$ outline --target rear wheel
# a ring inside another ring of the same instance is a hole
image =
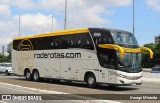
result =
[[[91,74],[88,74],[86,78],[86,82],[88,87],[92,88],[96,87],[96,79],[94,75],[95,74],[89,73]]]
[[[32,80],[32,76],[29,70],[26,70],[25,73],[25,77],[27,81],[28,79],[28,81]]]
[[[40,80],[39,74],[38,70],[34,70],[33,73],[33,80],[37,82],[38,81]]]

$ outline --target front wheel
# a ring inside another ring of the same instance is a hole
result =
[[[90,73],[92,74],[88,74],[86,80],[87,86],[91,88],[97,87],[96,86],[96,79],[94,75],[95,74]]]
[[[38,81],[40,80],[39,74],[38,70],[34,70],[36,71],[33,71],[33,80],[37,82]]]

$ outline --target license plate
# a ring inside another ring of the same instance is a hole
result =
[[[136,83],[131,83],[131,85],[136,85]]]

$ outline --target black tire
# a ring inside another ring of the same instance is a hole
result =
[[[9,70],[6,70],[5,73],[8,77],[10,74],[8,71]]]
[[[91,73],[87,75],[86,80],[87,86],[91,88],[95,88],[96,86],[96,79],[93,73]]]
[[[33,73],[33,81],[37,82],[41,79],[40,78],[38,70],[34,70]]]
[[[57,83],[59,83],[61,81],[57,79],[52,79],[52,82]]]
[[[26,70],[25,73],[25,77],[27,81],[28,81],[32,80],[32,76],[29,70]]]
[[[108,85],[108,87],[114,89],[118,87],[115,85]]]
[[[71,80],[65,80],[65,82],[69,83],[73,83],[72,82]]]

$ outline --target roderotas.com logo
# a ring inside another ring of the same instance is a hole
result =
[[[57,52],[53,53],[46,53],[42,52],[44,53],[38,53],[34,54],[34,58],[81,58],[81,53],[55,53]]]

